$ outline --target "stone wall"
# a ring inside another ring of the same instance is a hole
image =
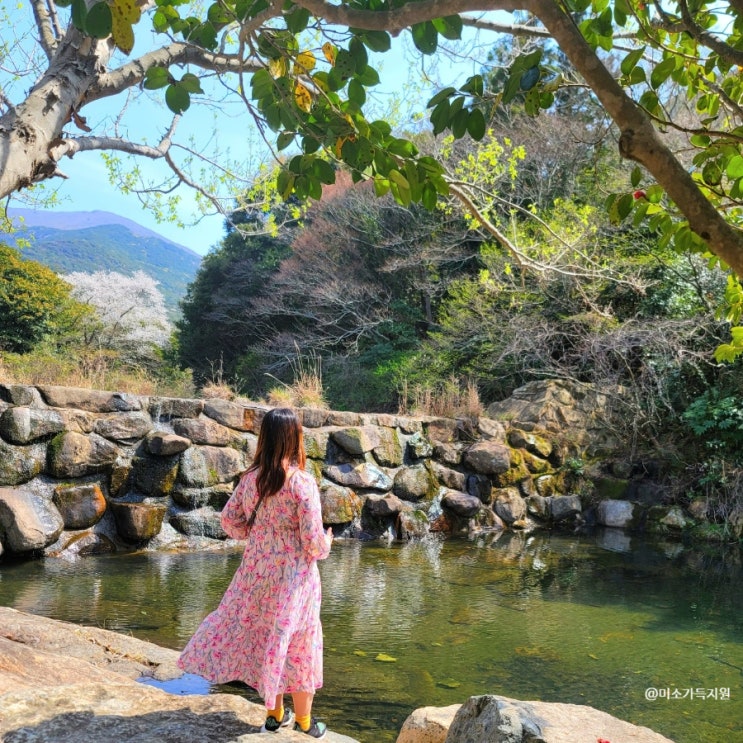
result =
[[[241,472],[251,463],[266,406],[246,401],[159,398],[71,388],[0,384],[0,552],[33,555],[90,554],[138,548],[203,548],[226,539],[218,517]],[[532,401],[528,420],[507,422],[482,417],[476,424],[451,419],[300,409],[309,469],[320,487],[324,521],[339,536],[358,538],[407,538],[431,531],[453,532],[476,529],[520,529],[582,520],[593,490],[570,463],[581,452],[550,424],[540,427]],[[592,511],[601,523],[624,528],[638,520],[634,504],[612,498]],[[518,415],[525,419],[527,411],[522,405]]]

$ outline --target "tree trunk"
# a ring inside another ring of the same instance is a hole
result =
[[[44,74],[21,104],[0,117],[0,198],[56,175],[57,163],[49,149],[61,139],[64,126],[71,121],[87,90],[97,79],[99,72],[104,69],[110,55],[109,42],[86,38],[72,26],[60,42]]]

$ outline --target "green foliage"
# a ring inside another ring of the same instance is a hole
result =
[[[723,396],[718,389],[709,389],[693,401],[682,415],[683,420],[701,441],[705,449],[717,455],[726,457],[731,461],[743,465],[743,398],[737,395]]]
[[[27,352],[46,339],[53,337],[61,341],[75,333],[79,324],[89,311],[87,307],[73,300],[70,295],[71,287],[48,268],[34,261],[24,260],[18,251],[0,243],[0,349],[20,353]]]

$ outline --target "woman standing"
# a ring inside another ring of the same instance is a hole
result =
[[[204,620],[183,651],[177,663],[182,669],[202,676],[214,684],[240,680],[258,691],[267,706],[267,717],[261,731],[276,732],[296,719],[294,728],[316,738],[323,738],[327,727],[310,716],[314,694],[323,684],[323,642],[320,618],[321,590],[317,560],[328,557],[333,532],[323,530],[319,493],[314,478],[304,471],[305,459],[301,424],[292,410],[281,408],[268,411],[262,422],[254,462],[244,474],[221,514],[222,526],[230,537],[247,540],[242,560],[217,609]],[[292,694],[294,713],[283,708],[284,692]]]

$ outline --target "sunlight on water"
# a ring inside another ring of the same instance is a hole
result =
[[[459,704],[472,694],[495,693],[516,698],[587,704],[656,730],[681,743],[718,743],[743,739],[743,604],[741,552],[715,549],[688,551],[676,544],[633,542],[631,553],[614,538],[510,535],[468,541],[427,539],[407,544],[335,543],[331,557],[322,563],[326,687],[317,695],[316,712],[334,729],[368,743],[394,740],[405,717],[418,706]],[[204,616],[214,608],[239,562],[239,552],[187,554],[160,553],[4,564],[0,568],[0,604],[61,619],[106,627],[180,649]],[[681,693],[685,698],[646,700],[647,689]],[[203,690],[197,679],[184,679],[170,691]],[[256,698],[242,686],[213,688]],[[710,699],[711,689],[729,690],[730,699]]]

